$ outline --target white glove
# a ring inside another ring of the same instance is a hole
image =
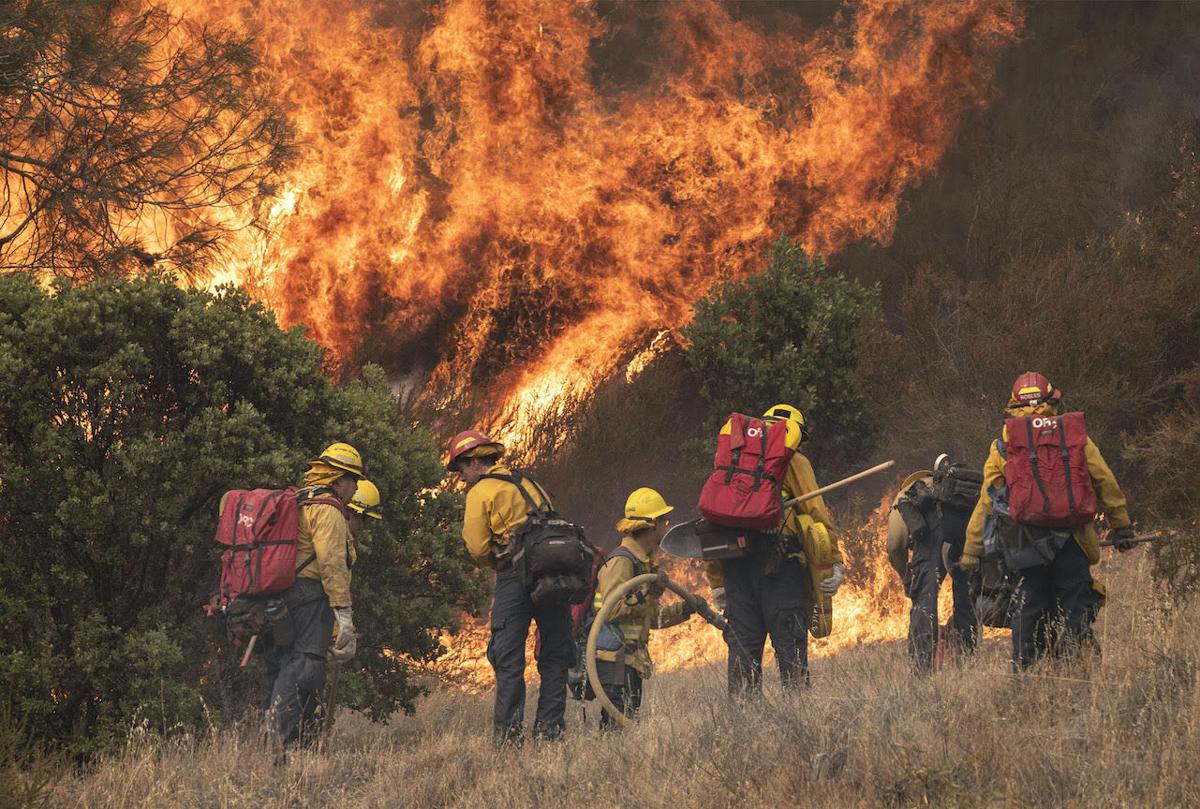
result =
[[[718,610],[723,611],[726,609],[726,592],[724,587],[713,588],[711,595],[711,599],[713,604]]]
[[[826,595],[830,597],[834,596],[843,582],[845,577],[845,569],[842,563],[833,563],[832,575],[822,581],[819,586],[821,591]]]
[[[351,608],[347,607],[334,608],[338,632],[332,651],[332,659],[338,662],[344,662],[352,658],[356,654],[357,640],[357,633],[353,622]]]

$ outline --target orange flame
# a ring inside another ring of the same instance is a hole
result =
[[[994,60],[1021,24],[1011,0],[929,3],[912,0],[863,0],[815,26],[812,10],[768,4],[732,9],[715,0],[605,8],[553,0],[453,0],[427,8],[412,4],[372,5],[354,0],[313,0],[299,13],[291,0],[173,0],[181,13],[195,21],[237,25],[254,33],[301,135],[304,158],[282,185],[276,203],[228,247],[222,279],[240,279],[277,308],[285,325],[300,323],[343,359],[381,359],[398,374],[426,373],[441,394],[483,386],[514,420],[561,395],[579,394],[651,335],[686,322],[691,304],[717,278],[754,271],[768,241],[785,232],[828,254],[857,239],[889,240],[901,193],[932,170],[952,139],[963,112],[987,102]]]
[[[887,518],[896,491],[886,494],[867,522],[854,532],[853,541],[842,543],[844,554],[852,548],[858,553],[849,555],[847,581],[834,599],[834,628],[830,637],[809,640],[810,658],[824,658],[856,645],[902,640],[907,637],[909,605],[897,576],[886,559]],[[657,672],[667,672],[724,662],[728,650],[721,634],[695,617],[682,625],[651,633],[650,650]],[[486,691],[494,686],[493,673],[485,657],[489,626],[484,622],[473,622],[457,635],[444,635],[442,640],[448,651],[430,670],[457,686],[470,691]],[[711,596],[698,564],[663,557],[663,563],[673,580],[706,597]],[[950,586],[945,583],[939,597],[939,612],[943,623],[951,612]],[[529,642],[526,659],[533,660],[533,640]],[[998,633],[989,630],[988,637]]]

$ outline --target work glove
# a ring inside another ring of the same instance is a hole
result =
[[[726,610],[726,592],[724,587],[713,588],[711,595],[712,596],[711,600],[713,605],[722,612]]]
[[[843,582],[845,577],[845,569],[843,564],[834,562],[832,570],[832,575],[821,581],[819,586],[822,592],[827,596],[831,597],[835,595]]]
[[[665,571],[659,570],[657,573],[657,580],[648,586],[647,591],[650,598],[657,598],[661,597],[665,590],[665,584],[667,577]]]
[[[972,573],[978,571],[980,566],[980,558],[964,552],[961,556],[958,562],[959,567],[964,570]]]
[[[333,661],[344,662],[352,658],[356,654],[357,640],[357,633],[353,622],[351,608],[347,607],[334,608],[338,632],[332,651]]]
[[[1111,529],[1109,537],[1117,551],[1123,553],[1129,551],[1135,547],[1133,540],[1135,536],[1134,532],[1131,526]]]

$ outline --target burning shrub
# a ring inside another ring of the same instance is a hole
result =
[[[812,454],[837,468],[858,459],[874,445],[878,423],[868,403],[877,402],[867,370],[867,346],[881,352],[885,344],[878,290],[828,271],[820,258],[810,259],[799,244],[784,238],[774,244],[767,269],[761,274],[720,284],[696,304],[694,320],[681,331],[689,344],[687,356],[691,368],[702,381],[701,394],[721,417],[734,410],[758,414],[776,402],[786,401],[800,408],[813,430]]]
[[[191,276],[203,274],[220,238],[257,220],[255,209],[292,159],[293,129],[269,91],[270,80],[259,67],[248,36],[233,36],[218,24],[202,28],[185,23],[157,4],[116,0],[46,0],[3,5],[4,36],[0,40],[0,204],[6,220],[0,239],[0,267],[87,278],[116,269],[133,272],[163,261]]]
[[[23,276],[0,277],[0,517],[4,549],[0,562],[0,690],[12,700],[18,720],[45,739],[86,741],[83,751],[122,740],[135,722],[157,731],[191,727],[243,711],[255,677],[232,666],[233,653],[200,608],[216,585],[216,551],[211,541],[219,495],[229,488],[282,486],[295,481],[307,457],[335,438],[354,443],[367,457],[371,476],[383,492],[386,518],[364,537],[355,574],[356,618],[365,639],[342,688],[344,701],[377,717],[411,706],[418,690],[392,651],[424,659],[438,652],[436,636],[474,592],[455,534],[447,530],[456,498],[429,494],[443,475],[432,440],[398,412],[379,369],[365,368],[362,380],[335,387],[323,373],[324,351],[296,330],[280,331],[272,314],[235,288],[213,293],[180,289],[167,276],[135,281],[102,280],[86,287],[60,286],[51,295]]]

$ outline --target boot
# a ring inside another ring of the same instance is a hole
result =
[[[535,740],[545,742],[562,741],[565,737],[565,729],[561,726],[548,726],[535,724],[533,734]]]
[[[522,746],[523,742],[523,727],[519,724],[511,725],[495,724],[493,731],[493,745],[498,748],[511,747],[518,748]]]

